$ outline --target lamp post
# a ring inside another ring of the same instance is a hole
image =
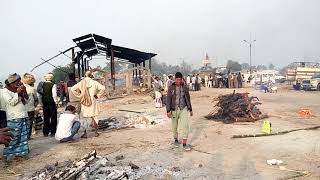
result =
[[[252,44],[257,41],[255,40],[252,41],[250,40],[251,41],[243,40],[245,42],[249,45],[249,49],[250,53],[249,51],[250,55],[250,79],[252,76]]]

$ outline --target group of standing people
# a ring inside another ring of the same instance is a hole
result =
[[[3,153],[5,159],[12,157],[23,158],[29,153],[29,147],[28,142],[31,138],[33,126],[35,119],[36,110],[43,110],[43,136],[47,137],[49,136],[54,137],[61,142],[73,140],[73,136],[77,133],[81,125],[84,129],[83,139],[87,137],[88,124],[87,119],[91,122],[92,126],[95,130],[95,136],[98,136],[98,121],[97,117],[99,113],[97,99],[104,94],[105,87],[93,79],[92,73],[88,71],[80,82],[77,82],[74,74],[69,74],[69,80],[65,85],[65,95],[69,101],[65,111],[60,115],[58,123],[57,112],[57,106],[59,99],[57,92],[57,86],[54,81],[54,76],[50,73],[44,76],[44,81],[38,83],[37,89],[35,86],[35,77],[31,74],[25,73],[22,77],[16,73],[10,75],[5,81],[5,87],[0,90],[0,144],[6,144]],[[79,115],[80,111],[84,120],[80,122]]]
[[[201,89],[202,79],[199,74],[193,74],[192,76],[188,75],[187,76],[185,79],[185,81],[189,89],[191,89],[193,91],[200,91]]]
[[[243,86],[243,77],[240,72],[238,73],[229,73],[228,76],[228,88],[242,88]]]

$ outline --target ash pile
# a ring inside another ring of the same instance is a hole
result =
[[[259,108],[256,106],[261,104],[261,103],[257,97],[249,96],[249,93],[232,93],[234,94],[221,95],[214,99],[215,104],[213,108],[215,109],[207,115],[206,114],[205,118],[224,122],[224,123],[245,122],[253,122],[258,120],[263,119],[268,117],[267,114],[263,114],[259,109]]]
[[[155,165],[154,166],[140,167],[130,162],[126,163],[122,161],[125,158],[121,155],[116,157],[114,161],[109,160],[109,159],[97,156],[96,151],[93,151],[77,161],[67,161],[60,163],[57,162],[53,165],[48,165],[42,169],[36,172],[30,176],[21,178],[21,179],[26,180],[87,180],[91,179],[100,180],[132,180],[139,179],[151,176],[155,178],[162,178],[170,176],[172,178],[176,178],[181,174],[177,171],[173,171],[167,170]]]
[[[98,124],[100,130],[101,129],[117,129],[136,128],[150,128],[155,125],[163,123],[165,120],[164,116],[155,115],[148,113],[144,113],[140,112],[138,113],[132,113],[120,114],[119,113],[117,117],[108,117],[110,118],[100,120]]]

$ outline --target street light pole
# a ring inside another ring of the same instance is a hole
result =
[[[257,41],[255,40],[252,41],[250,40],[251,41],[243,40],[245,42],[249,45],[249,51],[250,65],[250,79],[252,76],[252,44]]]
[[[251,52],[252,52],[251,48],[252,50],[252,45],[250,42],[249,48],[250,46],[249,50],[250,49],[250,77],[252,74],[252,53]]]

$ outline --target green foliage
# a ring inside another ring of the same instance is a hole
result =
[[[242,69],[247,70],[251,69],[250,68],[250,65],[247,63],[242,63],[241,65]]]
[[[230,60],[228,60],[226,67],[228,69],[232,71],[241,71],[242,67],[238,62]]]
[[[72,67],[70,63],[69,65],[65,66],[58,66],[58,68],[55,68],[52,72],[54,76],[54,81],[57,82],[62,81],[60,80],[67,81],[68,79],[68,74],[73,72],[72,69]]]
[[[160,75],[167,74],[165,75],[171,74],[175,74],[176,72],[180,72],[184,75],[191,74],[192,69],[191,64],[188,63],[183,60],[179,65],[168,65],[164,62],[160,63],[159,62],[158,60],[152,60],[152,65],[151,63],[152,69],[152,73],[156,75]]]
[[[273,65],[272,63],[268,65],[270,66],[269,67],[268,66],[269,70],[274,70],[275,69],[275,65]]]
[[[264,65],[258,65],[257,68],[257,70],[267,70],[268,68]]]

